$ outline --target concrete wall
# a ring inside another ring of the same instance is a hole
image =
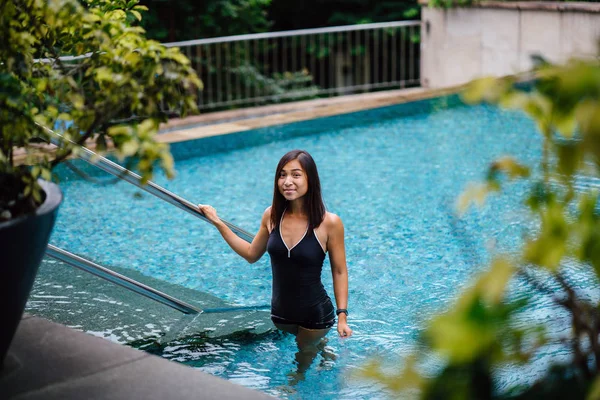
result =
[[[600,3],[517,2],[482,2],[477,6],[466,8],[440,9],[424,6],[422,11],[421,82],[423,87],[438,88],[462,84],[481,76],[491,75],[500,76],[524,72],[531,68],[531,55],[537,53],[554,62],[563,62],[572,57],[593,57],[599,55],[600,25]]]

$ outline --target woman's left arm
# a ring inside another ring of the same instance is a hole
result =
[[[332,271],[335,298],[337,309],[347,309],[348,303],[348,274],[346,260],[344,238],[344,227],[340,218],[334,214],[329,214],[330,219],[329,224],[327,246],[329,254]],[[347,323],[347,315],[341,312],[338,316],[338,324],[337,328],[338,332],[341,337],[350,337],[353,333]]]

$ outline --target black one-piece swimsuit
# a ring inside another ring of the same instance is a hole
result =
[[[307,228],[304,236],[296,245],[289,249],[284,241],[280,232],[281,223],[270,232],[267,249],[271,259],[273,281],[271,311],[272,322],[283,324],[295,324],[308,329],[327,329],[333,326],[335,319],[335,315],[333,305],[321,281],[321,274],[325,253],[314,231]]]

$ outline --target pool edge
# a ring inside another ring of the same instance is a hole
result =
[[[161,128],[170,130],[157,136],[157,140],[164,143],[177,143],[247,131],[266,127],[346,114],[416,101],[430,99],[436,97],[457,94],[465,85],[461,85],[439,89],[413,88],[338,97],[336,98],[311,100],[280,105],[281,112],[274,111],[266,116],[261,110],[277,110],[273,106],[253,107],[254,115],[248,115],[248,109],[237,110],[241,119],[232,122],[231,118],[236,118],[234,112],[228,111],[221,114],[226,122],[220,121],[209,114],[205,114],[208,124],[197,126],[202,123],[201,116],[192,116],[185,119],[176,119]]]

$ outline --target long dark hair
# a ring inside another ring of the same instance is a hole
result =
[[[279,191],[278,182],[283,167],[289,162],[293,160],[298,160],[307,176],[308,189],[304,199],[304,207],[305,211],[308,215],[309,225],[309,229],[316,229],[322,222],[326,213],[326,209],[322,198],[320,181],[316,164],[310,154],[303,150],[292,150],[284,155],[280,160],[277,166],[274,181],[274,191],[271,212],[271,226],[274,228],[278,226],[281,220],[284,211],[287,205],[287,201]]]

